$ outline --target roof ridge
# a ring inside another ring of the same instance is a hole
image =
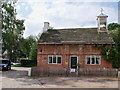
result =
[[[51,29],[54,30],[86,30],[91,29],[89,30],[94,29],[98,29],[96,28],[65,28],[63,29]]]

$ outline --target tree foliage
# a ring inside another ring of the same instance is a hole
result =
[[[113,39],[115,43],[112,47],[105,46],[101,46],[95,47],[93,47],[101,50],[101,53],[104,59],[112,63],[114,69],[115,68],[120,68],[120,29],[119,24],[112,23],[112,24],[107,25],[109,26],[113,26],[115,27],[111,27],[111,31],[109,28],[110,32],[109,32]]]
[[[120,68],[120,28],[118,28],[114,33],[112,30],[111,34],[113,37],[113,41],[114,39],[115,44],[112,48],[108,49],[110,50],[109,58],[107,59],[113,63],[113,67],[116,68]]]
[[[120,68],[120,26],[117,30],[117,34],[116,34],[114,38],[113,36],[113,38],[115,42],[114,49],[113,47],[114,53],[113,51],[114,58],[113,59],[114,61],[113,62],[117,68]]]
[[[112,37],[115,43],[116,44],[111,47],[104,47],[106,46],[100,47],[96,47],[99,49],[101,49],[101,54],[102,54],[104,59],[110,62],[112,62],[113,67],[116,68],[120,68],[120,29],[119,24],[114,23],[107,25],[111,27],[109,27],[110,33],[110,34]]]
[[[20,49],[22,53],[22,55],[25,55],[22,57],[25,57],[32,60],[36,60],[37,58],[37,47],[38,37],[37,36],[33,36],[32,35],[28,36],[25,40],[24,38],[21,40]]]
[[[38,36],[32,36],[30,35],[29,37],[25,38],[24,39],[23,34],[25,29],[24,24],[24,20],[20,20],[16,18],[17,12],[16,14],[15,3],[17,2],[11,1],[7,0],[9,1],[2,1],[1,6],[2,4],[2,12],[0,13],[2,18],[2,23],[1,21],[2,27],[2,36],[3,46],[2,48],[3,54],[6,50],[8,53],[9,57],[7,58],[16,60],[18,58],[27,58],[33,60],[37,60],[37,43],[39,38],[37,38],[41,36],[40,35],[39,33]]]
[[[116,23],[110,23],[108,26],[108,30],[112,31],[110,30],[117,30],[115,29],[120,28],[120,24]]]
[[[30,49],[29,58],[32,60],[37,60],[37,43],[36,43],[32,44],[32,45]]]
[[[20,43],[20,39],[22,38],[23,32],[25,29],[24,24],[24,20],[20,20],[16,18],[17,13],[16,13],[15,4],[17,2],[11,1],[7,0],[9,1],[4,0],[6,1],[2,1],[1,5],[2,7],[2,14],[1,12],[2,16],[1,14],[2,18],[2,34],[3,48],[2,48],[4,53],[4,51],[7,51],[10,59],[16,59],[17,55],[17,53],[18,47]]]

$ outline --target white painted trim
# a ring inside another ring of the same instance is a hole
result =
[[[61,65],[62,63],[62,55],[53,55],[48,55],[48,64],[56,64]],[[49,63],[49,57],[51,56],[52,58],[52,62],[53,62],[53,56],[56,56],[56,63],[52,63]],[[57,57],[61,57],[61,63],[57,63]]]
[[[101,56],[100,55],[86,55],[85,61],[86,63],[86,65],[101,65]],[[91,61],[92,56],[94,56],[95,58],[95,63],[96,63],[96,57],[98,57],[99,57],[100,61],[99,59],[99,64],[95,64],[91,64],[92,59]],[[87,64],[87,57],[90,57],[90,64]]]
[[[74,55],[71,55],[70,58],[70,69],[72,69],[71,66],[71,57],[77,57],[77,64],[78,62],[78,56]],[[77,68],[78,70],[78,65]]]

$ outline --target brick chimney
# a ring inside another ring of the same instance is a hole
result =
[[[48,30],[49,26],[49,22],[44,22],[43,32],[46,32]]]

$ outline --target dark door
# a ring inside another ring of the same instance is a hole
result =
[[[77,69],[77,57],[71,57],[71,69]]]

